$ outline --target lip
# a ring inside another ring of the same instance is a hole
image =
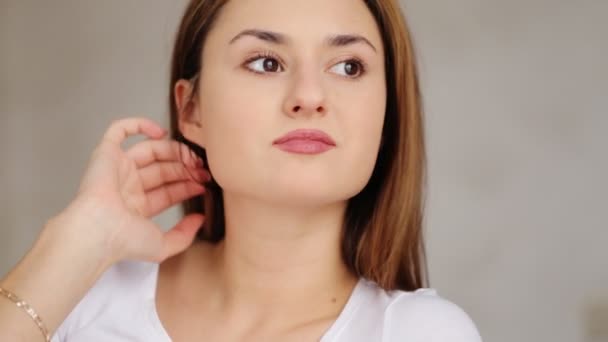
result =
[[[316,154],[324,152],[336,146],[335,142],[330,135],[320,130],[312,129],[297,129],[286,134],[275,140],[272,144],[287,152],[305,154]]]

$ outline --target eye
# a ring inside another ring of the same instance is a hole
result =
[[[336,73],[350,78],[358,78],[364,73],[365,69],[363,63],[355,59],[350,59],[337,64],[332,67],[331,70]]]
[[[263,74],[268,73],[274,73],[283,71],[281,64],[278,59],[271,55],[261,54],[263,55],[258,55],[250,59],[246,63],[246,68],[251,71],[257,73]]]

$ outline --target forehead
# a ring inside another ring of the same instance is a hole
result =
[[[331,34],[359,34],[364,36],[377,46],[381,46],[381,37],[375,20],[363,0],[229,0],[221,11],[214,28],[218,36],[231,36],[222,38],[230,39],[241,31],[247,29],[263,29],[282,33],[296,41],[318,41]]]

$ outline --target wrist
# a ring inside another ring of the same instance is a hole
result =
[[[78,234],[84,223],[77,217],[61,213],[48,221],[32,247],[20,261],[1,282],[1,286],[23,299],[42,317],[49,331],[54,331],[93,285],[112,264],[108,254],[98,241],[93,240],[89,231],[83,230]],[[16,326],[30,326],[31,322],[25,319],[25,315],[15,315],[6,312],[10,306],[5,303],[0,303],[0,317],[19,317]]]
[[[48,220],[33,248],[40,248],[44,253],[63,253],[67,259],[72,258],[79,258],[82,262],[103,272],[115,262],[110,245],[110,239],[107,235],[103,227],[96,227],[95,223],[101,221],[92,214],[94,210],[86,208],[86,204],[77,203],[71,205],[56,216]]]

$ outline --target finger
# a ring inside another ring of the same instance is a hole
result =
[[[146,140],[136,144],[126,152],[127,156],[134,161],[138,168],[145,167],[157,161],[181,161],[186,165],[202,165],[202,161],[184,144],[173,140]]]
[[[155,122],[146,118],[140,117],[138,118],[129,118],[117,120],[112,123],[104,135],[103,140],[109,141],[120,145],[130,136],[142,134],[150,138],[156,139],[161,138],[165,135],[166,131]]]
[[[162,246],[158,260],[162,261],[187,249],[192,243],[196,235],[197,231],[201,228],[204,221],[204,216],[200,214],[190,214],[182,219],[177,225],[163,235],[163,241]]]
[[[193,181],[199,183],[210,180],[210,177],[208,172],[201,168],[189,168],[178,162],[157,162],[138,170],[144,191],[149,191],[162,185],[182,181]]]
[[[147,198],[148,208],[146,211],[146,216],[150,217],[154,216],[175,205],[195,196],[202,194],[205,190],[204,186],[196,182],[190,181],[182,181],[161,186],[146,193]]]

